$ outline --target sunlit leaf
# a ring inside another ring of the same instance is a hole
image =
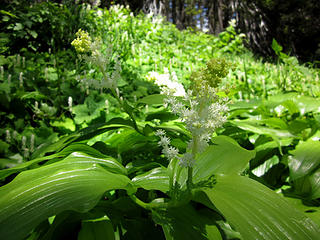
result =
[[[228,175],[241,173],[247,166],[249,162],[255,155],[255,151],[249,151],[241,147],[237,142],[230,138],[225,136],[219,136],[212,139],[213,145],[209,146],[205,152],[200,155],[196,160],[196,164],[194,168],[194,182],[198,181],[208,177],[214,174],[224,174]]]
[[[160,167],[159,168],[155,168],[143,174],[139,175],[132,179],[136,186],[141,187],[147,190],[159,190],[163,192],[167,192],[169,189],[169,178],[168,173],[166,168]]]
[[[217,176],[217,184],[211,189],[205,189],[203,190],[211,201],[233,227],[242,235],[243,239],[280,239],[317,239],[320,234],[320,228],[315,223],[293,207],[280,196],[263,185],[249,178],[235,175]]]
[[[289,159],[289,166],[291,179],[294,180],[303,176],[307,175],[316,169],[320,167],[320,141],[311,139],[307,140],[309,141],[304,142],[300,142],[296,147],[296,149],[290,152],[292,155]]]
[[[126,189],[132,192],[135,189],[131,186],[131,182],[126,176],[118,174],[112,173],[100,166],[100,162],[104,164],[100,159],[98,164],[93,160],[79,161],[75,160],[73,156],[62,161],[45,166],[36,169],[25,171],[17,176],[12,182],[0,188],[0,236],[6,239],[20,239],[26,236],[34,227],[47,218],[66,210],[72,210],[81,212],[85,212],[94,207],[104,192],[113,189]]]

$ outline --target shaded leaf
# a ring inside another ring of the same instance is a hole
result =
[[[78,240],[94,240],[98,239],[101,240],[105,239],[107,240],[111,240],[115,239],[113,227],[111,222],[109,218],[107,217],[102,217],[104,218],[83,221],[81,230],[80,231],[78,236]]]
[[[171,208],[166,211],[153,211],[153,219],[156,223],[161,225],[163,229],[165,236],[167,240],[192,240],[197,239],[202,240],[209,239],[213,239],[217,240],[222,239],[220,232],[215,224],[215,219],[205,214],[201,214],[200,212],[195,210],[191,205],[186,205],[179,207],[175,208]]]

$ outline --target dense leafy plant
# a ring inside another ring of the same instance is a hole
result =
[[[86,16],[86,9],[80,5],[72,5],[68,6],[48,1],[42,1],[38,3],[30,1],[15,1],[17,0],[6,3],[2,3],[1,14],[2,21],[0,26],[2,30],[1,37],[2,38],[1,53],[9,54],[13,55],[25,50],[46,52],[50,48],[55,52],[67,47],[69,42],[73,39],[74,34],[78,28],[86,26],[86,23],[90,21]]]
[[[319,137],[318,70],[299,65],[292,57],[281,55],[281,46],[273,45],[281,57],[276,65],[255,60],[241,45],[242,37],[237,35],[232,27],[218,38],[201,33],[197,34],[190,30],[178,32],[173,25],[151,15],[134,17],[128,8],[114,6],[109,10],[86,10],[86,22],[83,29],[90,29],[90,35],[81,29],[72,45],[82,56],[76,61],[74,49],[57,52],[1,56],[0,93],[2,109],[1,124],[6,127],[0,130],[1,169],[0,208],[0,237],[11,239],[84,239],[108,237],[112,239],[181,239],[283,239],[288,238],[315,239],[319,232],[319,162],[318,153]],[[281,192],[286,199],[271,189]],[[225,115],[227,105],[229,114]]]
[[[84,55],[86,61],[97,64],[103,76],[102,85],[117,101],[129,118],[116,118],[101,126],[85,129],[69,136],[50,146],[46,151],[56,153],[40,157],[12,168],[0,171],[0,177],[3,179],[15,173],[21,172],[10,182],[0,188],[0,234],[7,239],[19,239],[29,236],[30,239],[50,239],[73,238],[84,239],[121,238],[130,239],[154,237],[161,239],[231,239],[235,238],[252,239],[281,239],[285,238],[316,239],[320,232],[319,228],[315,223],[289,204],[279,195],[258,182],[241,175],[255,155],[255,151],[249,151],[239,146],[237,142],[226,136],[219,136],[212,138],[212,134],[225,120],[226,104],[216,94],[216,86],[227,73],[223,69],[227,66],[225,61],[211,61],[194,80],[200,84],[193,84],[182,100],[175,96],[173,89],[165,89],[167,96],[152,95],[141,99],[138,103],[151,105],[158,110],[163,103],[170,106],[173,113],[178,115],[181,120],[169,121],[161,115],[168,112],[161,110],[162,114],[151,117],[156,121],[136,120],[135,108],[121,96],[116,81],[118,68],[114,69],[115,74],[110,75],[102,65],[105,57],[97,48],[96,40],[92,40],[85,32],[80,31],[78,37],[72,44]],[[299,148],[292,155],[299,160]],[[68,223],[72,224],[68,232],[64,227]],[[318,197],[317,189],[312,196]],[[162,147],[162,157],[158,144]],[[294,174],[294,164],[290,165]],[[99,134],[103,141],[98,140]]]

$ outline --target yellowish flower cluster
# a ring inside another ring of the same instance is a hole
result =
[[[73,40],[71,44],[75,47],[76,51],[79,53],[87,53],[91,52],[91,45],[92,43],[91,38],[87,32],[81,29],[80,28],[76,34],[77,38],[74,40]]]

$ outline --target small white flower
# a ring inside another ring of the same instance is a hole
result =
[[[6,142],[9,143],[11,142],[11,137],[10,130],[6,130]]]
[[[23,74],[24,73],[20,72],[19,77],[19,85],[21,89],[23,86]]]
[[[190,153],[189,152],[185,153],[182,157],[177,158],[179,159],[179,164],[183,167],[193,167],[195,162],[193,155]]]
[[[68,99],[68,107],[70,112],[72,112],[72,110],[73,100],[71,96],[69,96]]]
[[[161,129],[158,129],[155,134],[157,136],[164,136],[165,135],[165,131]]]
[[[36,135],[32,134],[30,140],[30,152],[33,152],[34,150],[35,136]]]
[[[161,136],[160,139],[160,141],[158,143],[159,145],[164,147],[169,145],[170,143],[170,138],[169,138],[165,136]]]
[[[169,147],[167,147],[162,150],[163,154],[170,160],[176,158],[178,154],[179,153],[177,149],[171,146]]]

